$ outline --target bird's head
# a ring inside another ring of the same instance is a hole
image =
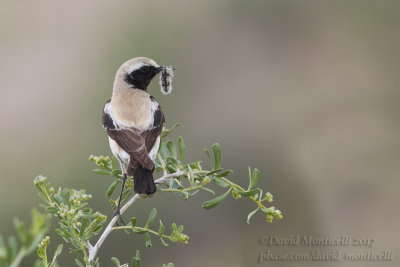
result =
[[[148,85],[155,76],[165,68],[163,66],[159,66],[155,61],[149,58],[145,57],[137,57],[127,61],[121,66],[117,72],[117,76],[116,79],[122,79],[129,87],[137,89],[146,90]]]

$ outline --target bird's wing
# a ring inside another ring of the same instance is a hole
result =
[[[159,121],[155,120],[157,124],[157,126],[156,126],[151,129],[143,131],[141,134],[145,141],[147,153],[150,153],[154,146],[158,137],[159,137],[162,131],[163,125],[165,121],[163,112],[159,109],[160,110],[155,112],[158,113],[159,111],[159,114],[155,114],[155,118],[159,117]],[[139,162],[134,159],[136,158],[131,158],[128,168],[128,174],[133,175],[133,174],[138,166],[139,166]]]
[[[120,129],[122,130],[114,129],[106,129],[107,133],[120,147],[136,161],[145,168],[151,170],[154,168],[154,163],[150,158],[147,151],[146,146],[145,140],[137,129],[133,128],[127,129]]]

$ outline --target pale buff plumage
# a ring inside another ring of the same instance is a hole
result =
[[[165,118],[158,103],[147,91],[147,87],[151,80],[158,73],[165,67],[161,67],[151,59],[143,57],[139,57],[126,61],[118,70],[114,82],[111,100],[106,103],[104,107],[102,119],[105,128],[109,137],[110,146],[113,154],[118,160],[121,166],[123,182],[120,198],[121,198],[127,175],[134,176],[135,185],[134,189],[136,193],[144,193],[150,195],[156,192],[156,187],[154,183],[152,173],[154,169],[154,162],[160,143],[160,136]],[[119,212],[120,203],[119,201],[115,214]]]
[[[152,119],[151,108],[151,102],[149,93],[145,91],[131,88],[124,80],[124,75],[128,72],[141,67],[144,61],[145,62],[159,68],[159,65],[151,59],[143,57],[137,57],[126,62],[118,69],[114,83],[112,96],[110,104],[115,118],[120,124],[121,127],[125,128],[134,127],[140,130],[146,129],[149,125]]]

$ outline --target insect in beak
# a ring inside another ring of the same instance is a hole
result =
[[[172,84],[173,72],[175,69],[171,66],[162,66],[162,71],[160,77],[160,88],[162,93],[165,94],[170,94],[172,91]]]

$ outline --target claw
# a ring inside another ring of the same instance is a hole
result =
[[[114,213],[113,216],[113,217],[117,216],[119,217],[116,223],[116,226],[119,226],[118,221],[118,220],[125,226],[126,224],[123,220],[123,219],[120,213],[120,207],[117,207],[117,208]]]

